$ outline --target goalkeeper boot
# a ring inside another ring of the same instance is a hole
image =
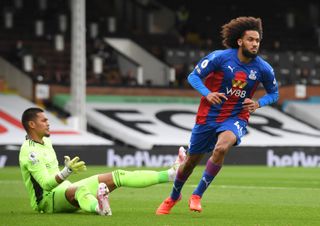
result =
[[[170,197],[169,197],[162,202],[156,211],[156,215],[162,215],[169,214],[171,210],[176,203],[181,200],[181,194],[178,199],[179,200],[174,200]]]
[[[179,165],[183,163],[185,161],[186,157],[186,152],[187,152],[182,145],[179,149],[178,154],[178,156],[176,160],[175,159],[175,164],[179,164]]]
[[[180,165],[185,161],[186,157],[186,151],[182,145],[179,149],[177,158],[176,159],[173,165],[169,170],[169,181],[174,181],[175,178]]]
[[[201,201],[201,197],[198,195],[191,195],[191,197],[189,199],[189,208],[191,211],[200,212],[202,211]]]
[[[112,214],[112,213],[109,202],[109,190],[106,184],[104,183],[100,183],[98,187],[98,188],[97,194],[98,206],[97,210],[98,214],[102,215],[106,215],[111,216]]]

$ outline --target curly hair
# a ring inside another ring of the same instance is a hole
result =
[[[226,47],[227,48],[238,48],[238,45],[237,40],[242,37],[243,37],[244,33],[249,30],[253,30],[258,32],[260,36],[260,39],[262,39],[262,22],[260,18],[248,17],[240,17],[233,19],[228,23],[222,26],[221,34],[222,40],[222,45]]]

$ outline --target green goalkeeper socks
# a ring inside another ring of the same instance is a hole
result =
[[[79,186],[81,187],[77,188],[75,195],[75,197],[78,202],[81,209],[86,211],[89,212],[96,212],[96,207],[98,203],[98,202],[95,196],[91,194],[88,188],[84,186]]]
[[[112,172],[113,180],[116,186],[119,187],[123,186],[124,187],[142,188],[161,183],[168,182],[169,178],[168,171],[154,171],[144,170],[130,171],[120,170],[116,170]]]

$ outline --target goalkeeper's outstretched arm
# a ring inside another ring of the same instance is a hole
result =
[[[73,173],[81,172],[86,170],[86,166],[84,161],[78,161],[81,159],[77,156],[72,159],[71,160],[69,156],[64,156],[64,163],[65,167],[57,174],[55,178],[58,183],[60,183],[62,182]]]

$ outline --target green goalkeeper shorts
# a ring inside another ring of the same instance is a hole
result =
[[[82,186],[86,186],[93,195],[96,196],[97,191],[99,183],[98,179],[98,175],[95,175],[88,178],[83,179],[74,183],[71,183],[71,182],[67,180],[60,184],[55,188],[51,191],[47,191],[43,193],[43,198],[39,204],[39,211],[41,212],[48,213],[69,212],[73,212],[79,210],[79,208],[75,206],[72,205],[66,198],[65,194],[68,187],[73,186],[79,187]]]

